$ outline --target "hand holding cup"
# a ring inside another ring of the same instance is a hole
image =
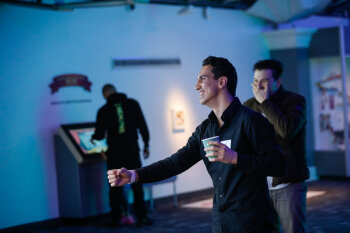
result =
[[[203,144],[203,145],[205,149],[212,146],[212,145],[209,144],[210,141],[215,141],[219,142],[220,141],[219,136],[216,136],[208,138],[202,140]],[[209,155],[212,153],[210,151],[208,154],[207,152],[207,156],[208,158],[209,160],[214,159],[218,156],[208,156]]]
[[[216,137],[206,138],[208,139],[203,139],[204,150],[207,154],[206,155],[208,158],[210,162],[220,162],[228,164],[237,164],[237,159],[238,155],[236,151],[232,150],[227,146],[219,141],[219,136],[214,136]]]

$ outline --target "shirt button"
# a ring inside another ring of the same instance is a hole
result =
[[[220,198],[222,198],[222,195],[220,195]]]
[[[219,177],[219,181],[221,181],[221,177]]]

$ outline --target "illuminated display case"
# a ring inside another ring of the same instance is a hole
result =
[[[315,148],[314,160],[317,170],[318,176],[329,176],[350,177],[350,154],[349,133],[350,123],[350,74],[350,58],[349,60],[350,48],[349,38],[350,34],[350,27],[340,26],[319,30],[314,39],[313,54],[310,64],[310,70],[313,112],[312,110]],[[330,34],[335,35],[330,38]]]

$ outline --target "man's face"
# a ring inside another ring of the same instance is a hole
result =
[[[266,69],[262,70],[255,70],[254,75],[254,84],[257,86],[258,90],[262,90],[269,94],[268,95],[267,97],[271,96],[279,87],[281,82],[281,79],[274,80],[273,75],[273,71],[270,69]]]
[[[197,81],[195,88],[199,93],[200,104],[210,106],[212,102],[214,102],[216,95],[217,97],[218,91],[218,82],[219,81],[215,80],[214,75],[211,70],[212,70],[212,66],[210,65],[205,65],[207,66],[203,66],[198,76]]]

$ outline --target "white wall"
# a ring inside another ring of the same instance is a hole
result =
[[[239,77],[237,94],[243,101],[251,96],[252,65],[256,60],[268,57],[268,48],[260,32],[264,24],[260,21],[239,11],[218,9],[210,9],[209,19],[203,19],[200,8],[195,8],[192,14],[180,16],[176,13],[181,7],[176,6],[139,4],[133,12],[124,7],[117,7],[86,9],[78,9],[71,12],[58,12],[18,7],[0,4],[0,130],[1,134],[0,167],[1,188],[0,193],[0,228],[59,217],[54,156],[53,136],[60,124],[94,121],[97,109],[104,103],[100,90],[103,84],[109,82],[115,84],[118,90],[139,101],[143,109],[151,134],[151,156],[149,160],[144,161],[144,165],[169,156],[183,145],[194,129],[209,114],[209,109],[199,104],[198,95],[194,90],[197,75],[201,67],[201,61],[209,55],[226,57],[236,66]],[[211,187],[211,182],[202,163],[200,163],[179,176],[177,187],[179,194]],[[112,57],[125,58],[156,58],[177,57],[181,59],[181,65],[170,67],[132,67],[113,70],[111,64]],[[78,73],[85,74],[93,84],[91,93],[78,87],[66,87],[51,95],[49,86],[54,76],[67,73]],[[184,133],[172,133],[171,126],[170,109],[173,105],[185,108],[186,128]],[[155,197],[171,195],[172,189],[164,184],[155,189]],[[90,98],[91,102],[83,103],[52,105],[51,101],[74,100]]]

